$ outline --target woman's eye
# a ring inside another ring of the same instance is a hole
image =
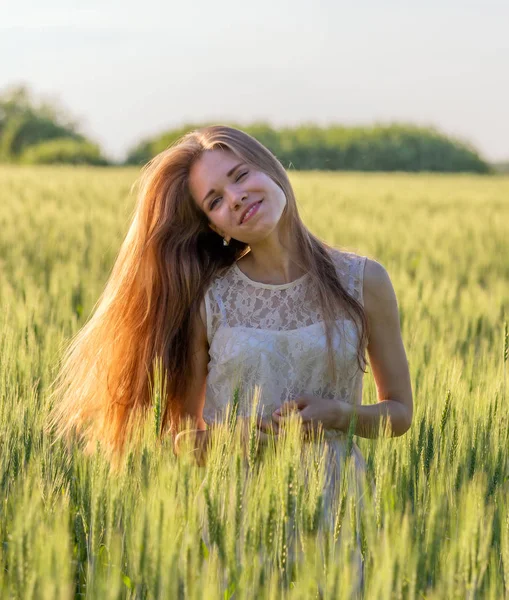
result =
[[[219,198],[215,198],[210,204],[209,209],[213,209],[217,201],[221,199],[221,197],[217,197]],[[242,173],[236,178],[236,182],[240,180],[243,177],[248,174],[248,171]]]

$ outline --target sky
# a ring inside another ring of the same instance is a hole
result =
[[[509,160],[509,0],[405,0],[309,0],[258,0],[250,3],[227,0],[165,0],[87,0],[86,4],[68,0],[0,0],[0,92],[12,85],[27,84],[36,97],[54,100],[79,122],[81,131],[100,144],[108,157],[119,160],[141,140],[185,123],[203,121],[249,123],[262,120],[276,126],[304,123],[359,125],[399,121],[438,127],[442,131],[473,144],[488,161]]]

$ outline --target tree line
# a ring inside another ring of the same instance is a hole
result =
[[[335,125],[320,127],[312,124],[290,127],[275,128],[265,123],[255,123],[248,125],[229,123],[253,136],[273,152],[287,169],[306,170],[414,171],[490,173],[493,169],[472,145],[445,135],[434,128],[399,123],[358,127]],[[80,133],[77,124],[52,103],[36,103],[26,87],[20,86],[0,95],[0,162],[39,164],[59,163],[103,165],[114,164],[103,155],[99,146]],[[186,132],[213,123],[188,123],[182,127],[170,130],[141,142],[129,151],[123,164],[141,166],[157,154],[170,146]]]
[[[394,124],[359,127],[349,127],[338,125],[319,127],[315,125],[306,125],[276,129],[264,123],[258,123],[251,125],[232,125],[245,131],[257,139],[276,155],[286,168],[302,170],[412,171],[465,172],[488,173],[492,168],[479,154],[474,147],[464,142],[448,137],[431,127],[424,128],[409,124]],[[186,132],[207,124],[191,124],[173,130],[141,143],[128,154],[127,164],[141,165],[172,144]]]

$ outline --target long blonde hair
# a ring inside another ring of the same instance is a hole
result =
[[[106,285],[88,321],[68,344],[51,395],[53,404],[48,423],[58,438],[76,433],[92,447],[99,440],[108,453],[119,456],[135,425],[151,407],[151,387],[156,359],[161,360],[167,384],[160,434],[168,430],[175,435],[185,414],[184,400],[190,381],[190,342],[192,334],[192,315],[197,311],[206,289],[215,275],[230,265],[249,249],[246,244],[233,238],[225,248],[222,238],[209,227],[207,217],[194,201],[189,190],[189,173],[191,167],[204,151],[219,148],[231,151],[242,160],[268,175],[284,191],[287,201],[280,223],[281,229],[299,250],[300,267],[311,274],[325,318],[329,365],[334,376],[331,330],[339,306],[353,316],[360,333],[358,359],[362,369],[365,365],[364,349],[367,341],[367,322],[362,305],[349,295],[340,282],[326,244],[309,232],[300,219],[293,191],[285,169],[275,156],[254,138],[239,130],[224,126],[210,126],[185,135],[173,145],[156,156],[144,167],[138,182],[138,197],[132,221]]]

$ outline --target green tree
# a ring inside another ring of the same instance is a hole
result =
[[[55,102],[37,102],[26,86],[21,85],[8,88],[0,97],[0,160],[10,162],[26,161],[27,155],[33,161],[37,153],[26,152],[34,146],[43,145],[51,140],[66,140],[74,142],[74,146],[67,144],[62,152],[53,152],[52,156],[55,160],[59,155],[69,158],[71,154],[93,158],[92,165],[98,160],[103,164],[106,159],[95,157],[95,151],[90,150],[90,143],[77,129],[77,123],[70,119],[63,109],[58,107]],[[48,150],[42,150],[42,154],[48,159],[52,147]],[[80,152],[76,150],[79,143],[83,145]]]

